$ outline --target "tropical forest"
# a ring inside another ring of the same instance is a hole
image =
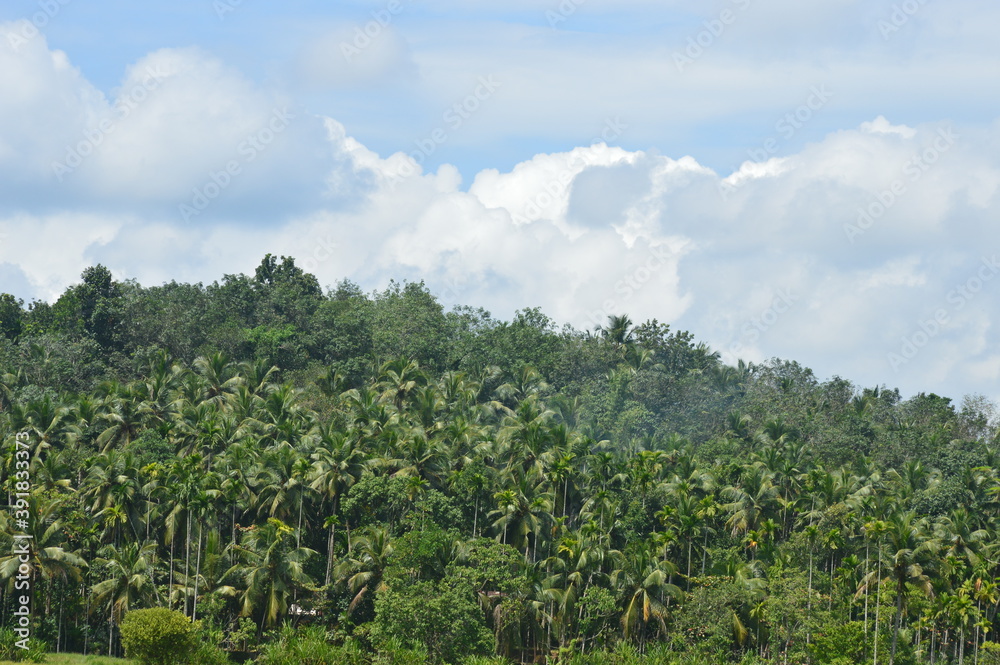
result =
[[[621,314],[581,331],[527,306],[505,321],[473,306],[446,307],[423,283],[397,282],[369,293],[347,280],[327,288],[288,258],[266,255],[253,274],[224,275],[214,283],[142,285],[94,265],[51,303],[0,295],[0,477],[8,501],[0,516],[0,660],[50,660],[69,652],[146,663],[369,665],[572,663],[576,665],[1000,663],[1000,454],[996,405],[983,396],[902,395],[890,385],[856,386],[846,377],[819,377],[792,359],[730,364],[688,332]]]

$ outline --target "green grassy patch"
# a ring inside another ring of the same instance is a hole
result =
[[[45,665],[134,665],[135,661],[129,659],[113,658],[105,656],[76,654],[77,653],[51,653],[46,655]],[[25,665],[22,663],[15,663],[11,661],[0,660],[0,665]]]

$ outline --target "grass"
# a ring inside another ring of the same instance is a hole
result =
[[[90,655],[85,656],[81,654],[67,653],[51,653],[46,656],[45,665],[132,665],[136,662],[128,659],[110,658],[106,656]],[[4,661],[0,660],[0,665],[24,665],[24,663],[14,663],[11,661]]]

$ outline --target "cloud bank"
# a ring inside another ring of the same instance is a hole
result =
[[[314,114],[197,49],[158,49],[132,64],[112,94],[103,93],[41,36],[16,46],[0,40],[0,290],[26,298],[52,299],[96,261],[148,286],[169,280],[212,281],[229,272],[250,272],[265,252],[290,255],[328,286],[345,277],[375,289],[394,279],[422,280],[448,304],[480,305],[505,318],[521,307],[539,306],[558,322],[591,329],[611,314],[627,313],[636,321],[653,318],[693,332],[732,360],[797,359],[825,377],[837,373],[858,382],[959,395],[979,391],[996,398],[1000,371],[1000,265],[997,238],[1000,122],[985,126],[938,121],[909,127],[878,115],[779,157],[765,140],[756,151],[760,158],[721,174],[690,157],[613,146],[628,123],[610,114],[595,143],[560,152],[535,154],[508,170],[482,169],[467,184],[452,165],[425,168],[433,151],[453,140],[504,87],[481,80],[442,111],[440,123],[413,142],[412,152],[380,155],[351,136],[336,118]],[[818,95],[789,107],[789,130],[824,103]]]

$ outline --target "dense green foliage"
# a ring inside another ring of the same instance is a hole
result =
[[[169,665],[187,663],[196,651],[198,642],[195,629],[190,619],[180,612],[163,608],[136,609],[125,614],[120,624],[122,644],[127,657],[137,660],[142,665]]]
[[[993,404],[972,395],[959,404],[930,393],[907,399],[884,387],[860,389],[837,377],[824,382],[793,361],[729,367],[688,333],[614,316],[598,331],[559,330],[540,310],[522,310],[508,323],[467,307],[446,312],[422,284],[395,285],[371,295],[346,282],[327,294],[290,260],[267,256],[253,276],[231,275],[210,286],[173,283],[151,288],[116,282],[104,267],[91,268],[54,303],[24,303],[0,295],[0,432],[5,460],[0,479],[11,494],[28,470],[27,525],[17,526],[12,510],[0,514],[0,549],[9,553],[15,532],[31,534],[33,634],[62,649],[117,652],[145,608],[159,608],[201,623],[197,662],[215,662],[219,646],[267,664],[346,662],[364,664],[565,660],[584,664],[664,662],[901,663],[992,658],[1000,567],[1000,461]],[[18,556],[0,555],[2,616],[12,616]]]

